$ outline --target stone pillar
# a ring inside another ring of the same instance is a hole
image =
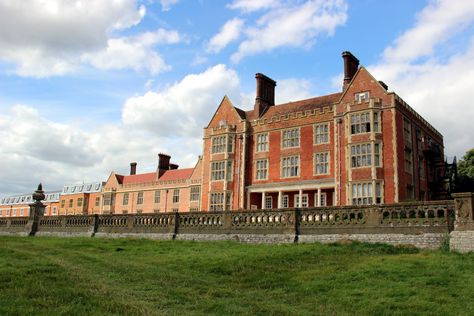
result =
[[[295,206],[301,208],[302,206],[302,194],[303,190],[301,188],[299,191],[299,201],[297,206]]]
[[[456,251],[464,253],[474,251],[474,193],[468,192],[470,193],[456,193],[451,195],[455,200],[455,213],[454,230],[450,232],[450,236],[449,243],[451,251]],[[446,214],[448,220],[449,222],[449,214]]]
[[[34,236],[38,230],[39,222],[43,216],[45,209],[45,205],[41,201],[45,199],[45,195],[42,189],[42,185],[40,182],[37,189],[33,194],[33,198],[34,202],[29,205],[30,209],[28,223],[26,226],[26,231],[29,236]]]
[[[454,225],[456,231],[465,230],[470,230],[474,231],[474,193],[468,192],[470,193],[457,193],[451,194],[455,200],[455,221]]]
[[[277,205],[278,209],[281,209],[282,207],[282,191],[280,191],[282,190],[278,191],[278,201]]]
[[[261,204],[262,202],[261,206],[261,209],[264,210],[265,208],[265,192],[262,192],[262,199]]]

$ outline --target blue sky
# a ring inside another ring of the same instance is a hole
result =
[[[0,0],[0,175],[0,196],[29,192],[42,180],[47,190],[59,189],[65,184],[105,180],[111,171],[127,174],[130,161],[137,161],[139,173],[156,169],[157,153],[166,152],[182,167],[192,167],[201,153],[201,131],[226,93],[237,107],[250,108],[253,103],[256,71],[264,73],[277,81],[276,99],[282,102],[331,93],[341,90],[342,63],[341,51],[350,50],[376,78],[386,83],[445,136],[446,155],[460,157],[474,145],[474,130],[470,121],[474,114],[469,92],[474,83],[474,2],[458,0],[417,1],[335,0],[235,0],[221,1],[199,0],[121,0],[80,1],[72,0],[36,0],[14,1]]]

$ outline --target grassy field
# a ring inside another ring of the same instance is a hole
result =
[[[242,244],[231,242],[179,242],[124,239],[74,238],[38,238],[0,237],[0,315],[102,315],[106,314],[133,315],[355,315],[389,315],[474,315],[474,254],[463,255],[438,251],[421,251],[411,248],[397,248],[385,245],[371,245],[358,243],[325,245],[317,244],[264,245]]]

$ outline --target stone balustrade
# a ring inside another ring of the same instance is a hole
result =
[[[425,248],[437,248],[451,231],[453,247],[461,251],[474,250],[474,219],[473,194],[467,193],[455,196],[455,200],[443,201],[403,203],[387,205],[328,207],[214,212],[160,213],[89,215],[47,216],[37,215],[28,217],[0,219],[0,234],[80,236],[101,236],[116,237],[129,236],[170,239],[215,240],[229,239],[253,242],[332,242],[344,239],[397,244],[410,244]],[[456,236],[455,231],[463,231]],[[33,220],[38,224],[32,225]]]

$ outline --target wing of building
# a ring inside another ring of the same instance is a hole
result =
[[[437,165],[443,164],[443,136],[418,114],[396,94],[387,90],[387,85],[373,77],[350,52],[343,52],[344,74],[341,92],[303,100],[275,105],[276,82],[263,74],[256,74],[257,88],[254,110],[244,111],[234,106],[228,98],[224,98],[204,131],[203,152],[202,201],[202,210],[257,209],[335,205],[356,205],[390,203],[408,200],[426,200],[443,198],[445,193],[436,176]]]

